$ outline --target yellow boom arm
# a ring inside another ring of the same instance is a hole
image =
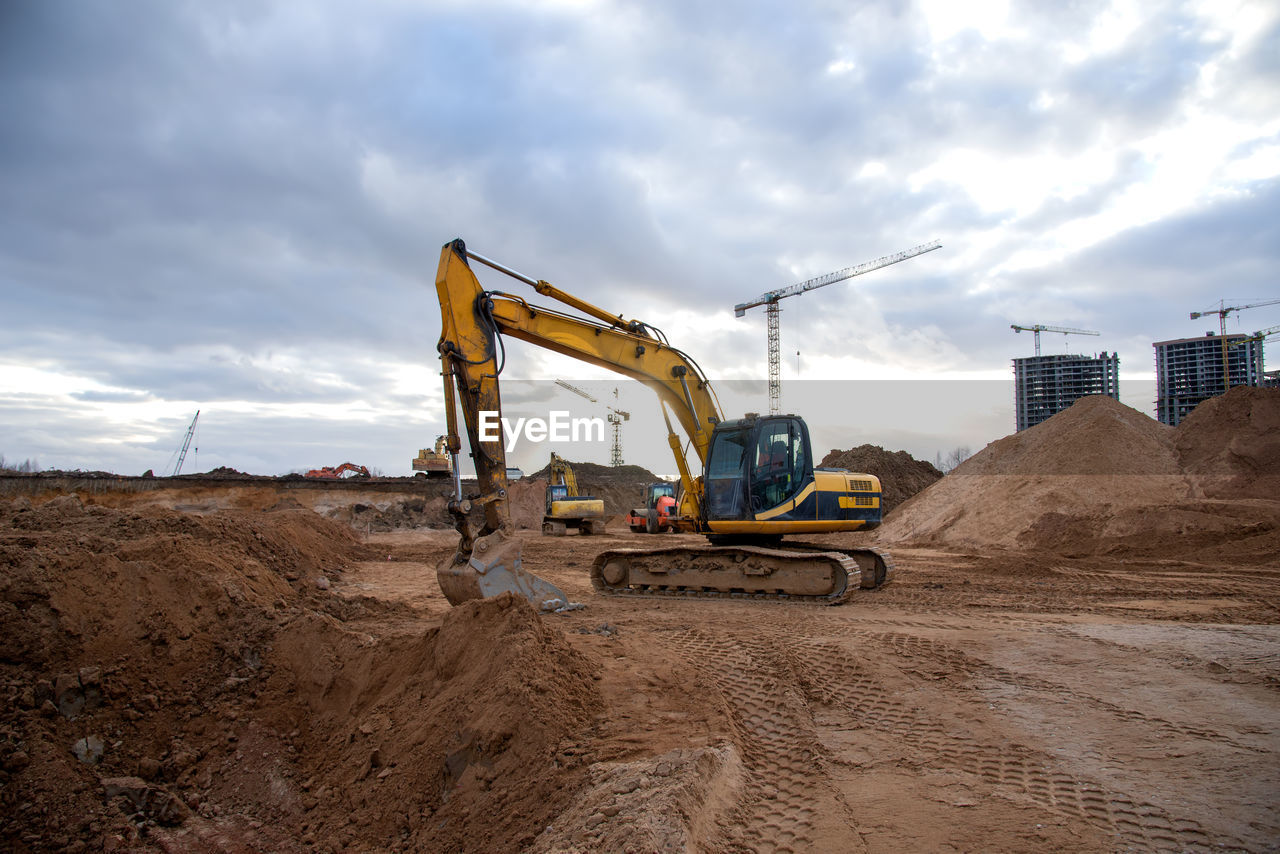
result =
[[[457,472],[456,456],[461,447],[454,403],[460,401],[486,516],[483,530],[473,533],[464,519],[470,503],[463,501],[455,475],[455,499],[450,505],[462,537],[455,565],[469,560],[474,568],[480,539],[508,528],[510,515],[506,502],[505,450],[500,436],[492,441],[481,440],[480,412],[501,412],[499,377],[505,355],[500,336],[506,335],[636,379],[655,390],[667,413],[674,414],[700,463],[706,459],[712,431],[722,417],[713,390],[693,360],[661,339],[658,332],[644,323],[612,315],[543,281],[531,279],[468,250],[460,238],[443,246],[435,282],[443,319],[438,349],[442,363],[448,431],[447,443]],[[532,286],[538,292],[590,316],[586,319],[528,303],[521,297],[482,288],[467,259],[478,261]],[[690,510],[696,514],[702,486],[687,464],[680,436],[672,429],[668,417],[668,436]]]
[[[473,449],[479,446],[500,472],[506,465],[501,442],[479,443],[478,426],[473,426],[469,409],[499,411],[496,334],[504,334],[636,379],[654,390],[668,411],[675,415],[700,463],[705,460],[712,430],[722,417],[712,387],[689,356],[658,339],[644,323],[623,320],[543,282],[536,282],[466,250],[460,239],[443,247],[436,284],[444,319],[439,347],[446,374],[454,373],[463,401],[463,409]],[[598,321],[587,320],[530,304],[518,296],[483,290],[467,262],[467,256],[533,285],[539,292],[593,315]],[[680,436],[669,430],[669,443],[687,495],[698,495],[694,475],[687,465]],[[477,391],[461,392],[464,383]],[[486,478],[478,472],[483,490]],[[446,394],[453,392],[446,379]]]

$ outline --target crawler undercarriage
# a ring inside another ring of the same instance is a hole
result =
[[[597,555],[590,573],[595,590],[614,595],[773,599],[839,605],[848,600],[858,589],[874,589],[889,581],[893,573],[893,562],[887,553],[871,548],[843,548],[822,544],[788,542],[777,548],[747,545],[725,546],[677,546],[655,549],[612,549]]]

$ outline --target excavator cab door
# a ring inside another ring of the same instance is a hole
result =
[[[780,506],[796,497],[805,484],[812,480],[812,469],[807,430],[801,419],[784,417],[761,420],[758,424],[754,445],[755,450],[754,463],[750,470],[750,507],[753,515]]]
[[[748,518],[748,448],[752,446],[752,427],[737,421],[717,425],[714,431],[704,470],[704,495],[703,510],[708,520],[742,520]]]

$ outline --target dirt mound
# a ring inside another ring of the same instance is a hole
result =
[[[645,486],[650,483],[661,481],[661,477],[640,466],[628,465],[614,467],[590,463],[570,462],[581,495],[597,498],[604,502],[606,517],[615,517],[610,529],[626,530],[621,520],[632,508],[643,506]],[[512,515],[517,527],[528,528],[540,527],[545,507],[545,488],[550,478],[550,465],[512,484]],[[517,488],[529,485],[529,491],[517,495]]]
[[[581,772],[575,757],[574,740],[602,708],[589,662],[568,645],[559,629],[547,626],[524,600],[505,594],[493,599],[466,603],[446,613],[441,627],[386,647],[368,648],[326,618],[312,617],[291,627],[277,642],[282,658],[288,662],[272,685],[272,693],[300,698],[305,707],[298,710],[309,729],[308,773],[328,782],[323,812],[311,829],[315,837],[340,840],[353,814],[362,839],[395,850],[517,850],[529,843],[561,811]],[[339,652],[337,660],[316,657],[316,648]]]
[[[957,467],[953,473],[973,475],[1166,475],[1182,473],[1172,443],[1172,429],[1106,395],[1093,395],[1079,400],[1066,410],[1031,428],[996,441]]]
[[[349,528],[305,510],[226,512],[197,517],[157,508],[134,512],[84,504],[69,495],[37,505],[22,497],[0,507],[0,806],[0,846],[8,850],[301,850],[338,849],[356,837],[381,850],[517,850],[545,827],[576,779],[571,737],[599,711],[590,665],[522,601],[497,599],[453,609],[438,628],[406,631],[378,645],[353,622],[376,613],[414,628],[422,622],[400,606],[335,596],[329,590],[352,562],[375,557]]]
[[[865,444],[846,451],[832,450],[821,460],[820,467],[838,468],[875,475],[881,479],[883,512],[887,513],[943,476],[942,472],[929,462],[917,460],[905,451],[890,452],[879,446]]]
[[[585,482],[604,484],[645,484],[661,480],[661,478],[645,468],[635,465],[609,466],[584,462],[569,462],[580,485]],[[550,475],[550,464],[527,477],[531,479],[539,479],[548,480]]]
[[[995,442],[898,509],[878,532],[882,541],[982,549],[991,547],[1046,550],[1060,554],[1085,556],[1102,554],[1184,558],[1228,555],[1244,562],[1267,562],[1280,550],[1280,505],[1275,491],[1261,487],[1277,473],[1273,439],[1275,412],[1266,395],[1244,393],[1222,398],[1199,419],[1173,430],[1107,397],[1089,397],[1031,429]],[[1236,474],[1201,474],[1225,468]],[[1244,484],[1234,493],[1223,484]]]
[[[1280,389],[1268,389],[1239,386],[1220,396],[1201,402],[1175,430],[1174,444],[1183,469],[1189,474],[1218,478],[1205,483],[1205,492],[1213,497],[1231,498],[1275,498],[1280,495]]]

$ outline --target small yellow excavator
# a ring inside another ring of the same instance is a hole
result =
[[[581,535],[603,534],[606,529],[603,501],[592,496],[583,496],[579,494],[575,473],[569,463],[553,451],[550,460],[549,482],[546,488],[546,504],[542,527],[543,535],[564,536],[569,528],[577,529]]]
[[[467,249],[461,238],[443,246],[435,282],[443,321],[439,347],[455,494],[448,506],[460,535],[457,552],[436,568],[441,589],[452,604],[512,591],[545,609],[569,604],[556,585],[523,570],[520,545],[511,532],[504,447],[501,436],[489,439],[480,422],[501,416],[500,377],[506,361],[505,335],[635,378],[657,393],[682,486],[674,522],[676,530],[705,534],[710,544],[668,545],[651,549],[610,548],[596,557],[590,573],[594,588],[607,595],[761,598],[842,604],[859,589],[875,588],[888,581],[894,568],[888,554],[872,548],[850,548],[781,540],[787,535],[868,530],[881,524],[881,486],[876,476],[815,467],[807,424],[796,415],[748,415],[725,421],[711,385],[691,357],[671,345],[657,327],[609,313],[542,280],[535,280]],[[529,303],[524,297],[483,288],[472,269],[473,260],[527,284],[539,294],[574,309],[585,317]],[[456,460],[462,446],[455,413],[460,403],[477,476],[478,494],[463,498]],[[467,515],[475,504],[483,505],[484,523],[474,528]],[[700,464],[700,473],[692,471],[684,451],[686,441]]]

